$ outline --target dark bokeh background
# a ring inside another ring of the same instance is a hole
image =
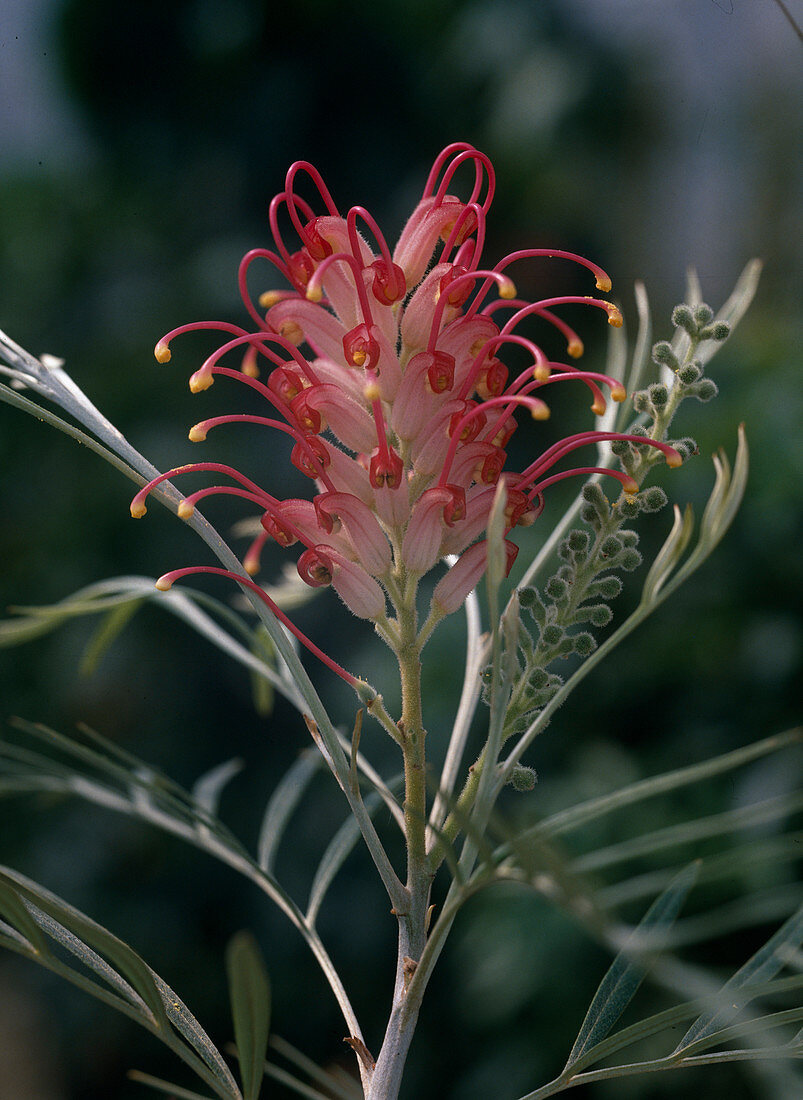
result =
[[[675,498],[703,502],[712,476],[706,456],[722,443],[733,453],[736,423],[745,419],[754,459],[748,498],[727,542],[675,602],[649,623],[558,717],[534,758],[541,780],[530,805],[540,814],[633,778],[732,748],[783,728],[799,718],[802,406],[795,312],[799,295],[801,37],[775,0],[486,0],[342,1],[148,0],[120,7],[96,0],[5,0],[0,27],[0,325],[31,351],[60,354],[83,389],[155,464],[164,468],[190,459],[186,428],[217,403],[188,395],[185,380],[196,361],[192,340],[163,368],[150,356],[155,339],[177,323],[203,317],[241,317],[234,272],[244,249],[268,242],[266,207],[293,159],[314,159],[339,203],[367,205],[394,238],[420,190],[433,156],[450,140],[470,140],[492,155],[499,177],[486,254],[544,243],[590,254],[611,272],[631,323],[633,279],[646,279],[661,337],[691,262],[712,305],[719,305],[752,255],[767,261],[758,299],[738,334],[713,364],[722,395],[714,405],[689,409],[681,430],[698,437],[702,456],[671,479]],[[258,932],[275,983],[275,1028],[321,1061],[344,1058],[335,1006],[298,939],[255,893],[206,860],[116,817],[76,804],[0,804],[0,855],[126,937],[184,997],[221,1044],[228,1036],[221,948],[242,925]],[[281,705],[269,721],[254,715],[246,674],[152,609],[141,612],[92,677],[79,678],[77,665],[92,628],[80,623],[18,650],[0,652],[0,714],[44,721],[66,731],[82,720],[186,783],[224,759],[240,755],[247,767],[224,800],[224,814],[246,839],[254,835],[265,795],[305,743],[305,732]],[[561,917],[528,896],[496,893],[471,903],[445,955],[412,1057],[407,1097],[514,1098],[558,1069],[605,964],[604,955]],[[98,578],[130,572],[154,574],[199,557],[189,533],[165,512],[134,525],[127,517],[130,488],[112,470],[55,433],[3,405],[0,409],[0,606],[51,602]],[[87,998],[14,959],[0,959],[0,1047],[12,1069],[0,1070],[1,1100],[93,1100],[144,1095],[123,1076],[131,1065],[172,1076],[175,1070],[155,1043]],[[376,1045],[391,963],[391,921],[361,857],[355,857],[323,923]],[[391,669],[369,653],[370,636],[323,596],[301,619],[319,640],[343,645],[350,667],[383,684]],[[665,1097],[697,1083],[713,1096],[760,1097],[755,1079],[724,1069],[718,1075],[626,1082],[588,1095]],[[736,784],[666,807],[667,818],[781,790],[792,775],[770,762]],[[321,835],[340,820],[341,805],[321,776],[293,847],[310,875]],[[433,740],[446,723],[457,687],[448,686],[456,635],[448,632],[430,654]],[[236,437],[255,470],[274,463],[263,437]],[[347,721],[351,703],[318,668],[324,695]],[[556,266],[544,284],[567,291],[575,285]],[[591,360],[605,351],[586,319]],[[785,0],[789,16],[802,22],[799,0]],[[582,419],[584,401],[564,406]],[[232,434],[213,445],[226,455]]]

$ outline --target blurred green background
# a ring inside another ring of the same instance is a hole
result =
[[[736,423],[745,420],[753,456],[748,498],[725,544],[672,604],[664,609],[564,708],[533,755],[540,785],[513,813],[545,813],[626,781],[756,740],[799,720],[803,424],[799,360],[801,63],[800,2],[765,0],[416,0],[378,5],[369,0],[174,0],[117,6],[95,0],[5,0],[0,25],[0,326],[28,350],[58,354],[86,393],[159,468],[191,460],[185,430],[202,415],[231,409],[228,394],[192,398],[185,384],[202,344],[176,344],[171,365],[156,365],[151,347],[174,324],[207,317],[242,319],[235,267],[246,248],[268,244],[267,207],[293,159],[313,159],[340,206],[368,206],[393,241],[420,192],[432,158],[448,142],[467,139],[492,156],[499,180],[485,255],[544,244],[585,253],[606,266],[633,330],[632,282],[646,280],[659,337],[669,336],[668,311],[683,296],[685,267],[695,264],[709,304],[720,305],[749,258],[767,262],[757,300],[736,336],[711,364],[722,393],[714,404],[687,409],[678,431],[696,436],[702,454],[665,485],[675,500],[704,502],[713,474],[707,457],[719,444],[734,452]],[[221,1044],[229,1035],[221,953],[228,936],[245,925],[257,932],[275,983],[275,1028],[318,1060],[347,1062],[336,1007],[296,934],[252,891],[202,857],[98,809],[44,800],[0,804],[0,856],[128,939],[178,991]],[[255,835],[265,795],[307,742],[299,722],[280,704],[269,721],[254,714],[246,675],[155,609],[142,610],[90,678],[77,668],[93,624],[77,623],[22,649],[0,651],[0,718],[17,715],[68,731],[82,720],[186,784],[225,758],[241,757],[247,767],[224,798],[224,815],[246,840]],[[445,953],[412,1055],[407,1098],[513,1098],[561,1068],[606,957],[566,920],[527,895],[496,892],[471,903]],[[94,580],[124,573],[154,574],[203,558],[188,530],[156,508],[138,525],[128,518],[129,483],[72,442],[4,405],[0,408],[0,607],[51,602]],[[13,958],[0,958],[0,1045],[11,1071],[0,1071],[0,1100],[94,1100],[145,1095],[123,1077],[128,1066],[175,1075],[158,1045],[86,997]],[[392,921],[362,856],[354,856],[322,927],[377,1046],[392,963]],[[374,650],[370,634],[324,593],[299,617],[305,628],[394,697],[391,668]],[[712,1096],[761,1097],[764,1085],[751,1075],[725,1070],[587,1089],[587,1096],[667,1097],[701,1086]],[[340,799],[322,775],[293,842],[292,884],[309,881],[322,835],[342,818]],[[459,685],[450,683],[458,622],[429,651],[433,745],[448,719]],[[792,781],[787,763],[771,762],[708,793],[713,811],[779,791]],[[269,440],[231,431],[203,453],[225,458],[234,442],[256,472],[274,468]],[[559,265],[537,270],[532,289],[575,291],[572,274]],[[314,668],[324,696],[346,723],[353,707],[327,672]],[[602,369],[605,326],[583,318],[589,365]],[[664,514],[641,525],[646,544],[656,546],[669,524]],[[587,402],[576,394],[559,409],[583,425]],[[668,819],[696,808],[680,800],[664,808]],[[532,539],[561,511],[556,495]],[[235,515],[222,507],[209,515],[225,526]],[[661,823],[628,821],[623,832]]]

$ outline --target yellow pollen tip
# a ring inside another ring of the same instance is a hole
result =
[[[246,573],[250,576],[255,576],[259,571],[259,561],[246,557],[243,562],[243,567]]]
[[[320,302],[323,296],[322,290],[320,286],[311,282],[307,287],[305,295],[306,299],[313,302]]]
[[[177,511],[179,518],[186,519],[191,518],[195,510],[193,505],[182,499],[178,506]]]
[[[269,309],[280,301],[282,297],[282,292],[274,290],[270,290],[262,293],[259,297],[258,301],[260,306],[265,309]]]
[[[541,382],[545,382],[550,378],[551,372],[548,366],[539,364],[534,368],[533,373],[534,380]]]
[[[531,408],[531,413],[532,419],[539,421],[546,421],[551,415],[549,407],[542,403],[541,403]]]
[[[288,320],[279,325],[279,334],[285,339],[296,346],[302,343],[304,339],[304,334],[300,325],[296,321]]]
[[[503,280],[499,286],[499,297],[506,300],[515,298],[517,292],[516,287],[512,280],[505,276],[503,276]]]
[[[201,442],[206,440],[207,433],[199,423],[191,428],[188,437],[191,442]]]
[[[161,363],[167,363],[171,358],[171,352],[169,346],[164,342],[160,340],[155,346],[154,351],[154,355],[157,361]]]
[[[623,490],[628,497],[631,497],[639,491],[639,486],[637,482],[631,478],[624,482],[623,483]]]
[[[366,361],[367,357],[366,353],[364,351],[356,350],[351,355],[351,360],[354,365],[358,367],[362,367]]]
[[[168,591],[173,586],[166,574],[155,581],[155,587],[160,591]]]
[[[612,286],[610,278],[598,276],[596,280],[596,288],[603,293],[609,293]]]
[[[597,416],[601,416],[605,413],[606,409],[606,405],[604,401],[600,402],[600,401],[595,400],[591,407],[591,411]]]
[[[606,307],[608,314],[608,323],[612,326],[617,328],[623,326],[623,318],[619,309],[615,305],[609,304]]]
[[[611,399],[617,403],[623,402],[627,397],[627,392],[624,386],[620,385],[617,385],[611,388]]]
[[[666,464],[671,468],[678,468],[684,463],[680,453],[671,448],[666,457]]]
[[[573,358],[578,358],[582,356],[584,352],[584,345],[582,341],[578,339],[573,339],[568,343],[567,350],[568,354]]]
[[[213,386],[214,378],[211,372],[206,372],[198,371],[191,376],[189,382],[189,387],[192,393],[199,393]]]
[[[381,395],[379,387],[376,382],[370,382],[365,387],[363,391],[364,396],[367,401],[372,402],[379,400]]]
[[[260,373],[259,369],[255,362],[245,361],[241,368],[241,373],[246,376],[255,379],[259,377]]]
[[[131,504],[130,511],[132,518],[137,519],[141,518],[147,513],[147,508],[143,502],[139,501]]]

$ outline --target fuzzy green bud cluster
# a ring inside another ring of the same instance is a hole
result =
[[[517,632],[503,622],[505,645],[503,676],[510,692],[505,725],[505,736],[526,729],[563,686],[563,680],[550,666],[566,658],[585,659],[598,647],[596,633],[607,628],[613,618],[611,603],[624,587],[620,575],[637,570],[642,563],[638,534],[630,525],[639,515],[656,513],[667,505],[667,493],[658,485],[645,486],[636,493],[622,493],[611,503],[598,481],[587,482],[582,491],[578,515],[584,526],[571,531],[558,546],[558,568],[539,587],[520,588],[515,604],[520,623]],[[699,452],[695,441],[688,437],[669,439],[669,428],[680,403],[691,396],[706,402],[717,394],[716,384],[704,375],[699,346],[708,341],[722,342],[729,334],[729,325],[716,321],[709,305],[677,305],[671,319],[683,336],[654,344],[652,358],[661,376],[631,396],[637,421],[626,429],[627,435],[645,438],[644,445],[635,440],[611,442],[611,449],[625,473],[641,487],[654,467],[662,465],[663,456],[648,440],[670,443],[684,462]]]

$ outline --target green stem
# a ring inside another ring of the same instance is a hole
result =
[[[399,645],[397,650],[402,696],[402,714],[398,724],[404,761],[405,794],[403,811],[407,848],[407,903],[404,911],[396,907],[399,929],[398,948],[393,1003],[381,1050],[371,1076],[366,1100],[397,1100],[405,1063],[417,1021],[421,998],[408,998],[408,989],[426,945],[427,914],[432,877],[426,852],[427,807],[425,734],[421,695],[421,644],[417,636],[417,619],[415,601],[417,585],[413,579],[405,578],[404,590],[405,598],[398,606]]]

